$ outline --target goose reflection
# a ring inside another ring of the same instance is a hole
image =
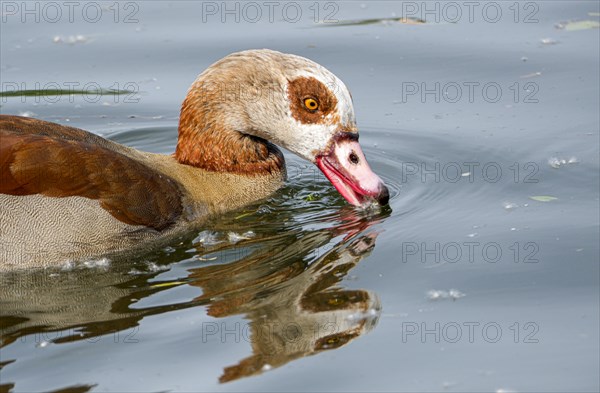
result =
[[[376,325],[381,309],[379,298],[374,292],[358,289],[345,289],[337,285],[358,262],[373,249],[378,234],[374,232],[340,242],[307,266],[300,260],[265,274],[263,269],[252,266],[265,263],[265,256],[257,255],[235,264],[195,269],[192,273],[194,284],[203,288],[204,292],[199,301],[211,300],[208,306],[208,314],[218,318],[241,314],[248,320],[249,334],[244,334],[244,339],[252,345],[252,355],[225,369],[219,380],[225,382],[252,375],[281,366],[293,360],[340,347],[369,331]],[[319,232],[300,240],[290,246],[272,253],[271,258],[277,260],[294,251],[288,248],[302,249],[307,246],[325,243],[332,233]],[[202,334],[218,333],[219,323],[213,326],[205,324],[203,328],[211,330]]]
[[[381,308],[377,295],[369,290],[345,288],[341,282],[351,269],[373,249],[378,233],[370,228],[385,218],[366,218],[352,210],[342,210],[335,225],[331,227],[331,217],[311,230],[303,226],[281,231],[281,226],[257,232],[257,236],[232,245],[225,242],[211,247],[195,244],[195,267],[189,270],[187,276],[164,282],[159,281],[161,271],[134,275],[128,274],[134,265],[130,262],[114,260],[110,268],[63,271],[12,272],[0,275],[0,348],[22,337],[44,333],[50,342],[58,343],[78,341],[136,328],[144,317],[203,305],[209,315],[218,319],[242,314],[247,321],[248,339],[252,354],[233,365],[226,366],[218,381],[226,382],[261,373],[300,358],[340,347],[373,329],[377,322]],[[203,295],[181,303],[137,308],[134,303],[182,283],[200,288]],[[173,253],[161,253],[158,263],[168,269],[169,265],[189,258],[190,235]],[[241,224],[237,219],[215,225],[214,230],[222,233]],[[216,262],[211,261],[211,256],[220,255]]]

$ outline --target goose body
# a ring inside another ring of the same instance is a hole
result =
[[[0,270],[58,265],[68,260],[91,258],[126,250],[172,236],[213,216],[236,209],[269,196],[284,184],[286,173],[283,155],[275,145],[280,145],[316,164],[344,197],[352,204],[387,203],[388,190],[370,169],[360,148],[350,95],[345,85],[329,71],[308,59],[269,50],[250,50],[229,55],[211,66],[199,76],[190,88],[181,108],[177,148],[173,155],[152,154],[121,145],[80,129],[24,117],[0,115]]]

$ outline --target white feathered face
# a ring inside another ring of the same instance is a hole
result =
[[[319,77],[304,73],[287,80],[286,91],[286,98],[288,106],[286,116],[288,122],[295,135],[291,138],[294,142],[294,152],[310,161],[315,162],[317,156],[326,149],[335,135],[339,133],[357,133],[354,111],[350,95],[345,85],[333,75],[327,80],[323,80],[327,75],[320,74]]]
[[[288,80],[286,90],[289,109],[287,120],[293,124],[290,128],[297,134],[292,139],[294,144],[285,143],[285,147],[316,164],[319,168],[346,200],[353,205],[362,205],[374,200],[383,205],[388,203],[389,193],[382,181],[370,168],[359,144],[354,112],[350,94],[344,83],[328,71],[317,76],[304,74]]]
[[[235,129],[244,129],[248,133],[271,141],[316,164],[319,168],[348,202],[355,205],[362,205],[375,200],[381,204],[387,204],[389,197],[388,191],[382,181],[370,168],[358,142],[358,133],[351,96],[345,84],[331,72],[318,64],[304,58],[266,50],[242,52],[247,58],[247,67],[254,70],[243,77],[245,83],[252,86],[268,86],[269,93],[254,103],[244,103],[243,116],[230,119]]]

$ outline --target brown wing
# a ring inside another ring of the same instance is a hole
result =
[[[128,224],[146,226],[161,230],[173,224],[182,213],[181,192],[174,180],[164,175],[126,155],[126,148],[83,130],[34,119],[2,115],[0,119],[0,193],[12,195],[25,195],[40,194],[51,197],[79,196],[99,200],[100,205],[117,219]]]

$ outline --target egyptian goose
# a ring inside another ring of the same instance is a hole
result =
[[[211,216],[238,208],[269,196],[282,186],[286,177],[284,158],[276,144],[316,164],[346,200],[353,205],[388,204],[389,193],[382,181],[370,168],[360,147],[351,96],[343,82],[322,66],[305,58],[269,50],[249,50],[226,56],[201,73],[190,87],[181,109],[176,150],[173,155],[152,154],[124,146],[82,130],[35,119],[4,115],[0,117],[0,269],[57,265],[65,261],[101,256],[157,241],[181,232]]]

